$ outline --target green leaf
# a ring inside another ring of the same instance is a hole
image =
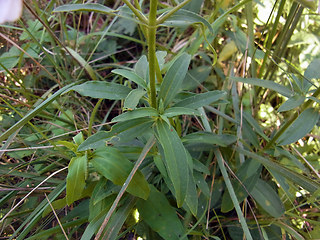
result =
[[[283,166],[277,162],[273,161],[272,162],[269,158],[265,158],[254,153],[240,148],[236,146],[236,149],[238,152],[243,154],[258,161],[263,164],[266,168],[274,171],[278,173],[282,176],[291,181],[297,184],[305,189],[311,193],[313,193],[319,189],[320,187],[320,183],[317,182],[301,174],[295,172]]]
[[[135,109],[138,104],[140,100],[147,92],[141,89],[135,89],[131,91],[125,99],[123,109],[127,110],[131,110]]]
[[[211,72],[212,68],[211,66],[207,66],[203,65],[192,69],[188,71],[184,80],[183,81],[181,88],[184,90],[193,90],[198,86],[204,82],[209,76]]]
[[[124,156],[116,149],[112,147],[104,147],[98,149],[94,151],[93,156],[90,162],[92,163],[97,172],[98,172],[106,178],[112,181],[114,184],[122,186],[126,180],[131,171],[134,165]],[[149,186],[142,173],[138,170],[132,179],[126,191],[133,195],[144,199],[148,198],[150,190]]]
[[[91,78],[93,80],[97,80],[97,77],[94,70],[93,69],[86,60],[81,57],[77,52],[72,49],[68,47],[65,47],[72,56],[87,72]]]
[[[181,88],[181,84],[188,70],[189,65],[191,58],[191,56],[185,53],[183,53],[176,59],[169,69],[162,82],[159,93],[159,98],[163,100],[164,106],[164,107],[168,106]]]
[[[157,138],[163,149],[164,155],[165,163],[169,177],[172,182],[175,191],[175,195],[177,202],[178,207],[182,206],[186,196],[188,180],[189,176],[188,157],[186,150],[183,145],[178,135],[172,126],[170,126],[162,120],[156,121]]]
[[[187,205],[191,212],[195,217],[197,216],[198,206],[198,193],[196,187],[196,185],[193,176],[189,170],[189,179],[186,196],[185,203]]]
[[[90,81],[73,87],[68,91],[75,91],[84,96],[88,96],[94,98],[99,98],[113,100],[118,100],[125,99],[131,90],[131,89],[125,86],[119,84],[101,81]]]
[[[243,115],[246,120],[254,129],[258,134],[266,140],[268,141],[269,139],[265,134],[260,127],[260,126],[257,122],[252,116],[252,115],[245,111],[243,111]]]
[[[251,78],[233,77],[231,75],[230,79],[238,82],[241,82],[249,84],[266,88],[273,90],[282,95],[289,98],[293,96],[294,94],[295,93],[288,88],[284,86],[269,80],[264,80],[256,78]]]
[[[199,15],[195,13],[184,9],[180,9],[166,20],[162,25],[172,27],[185,27],[192,24],[202,24],[206,26],[212,34],[213,32],[213,31],[212,27],[208,21]],[[164,13],[164,14],[165,15],[167,12]]]
[[[87,157],[88,156],[85,155],[81,156],[73,157],[70,162],[68,167],[68,171],[66,189],[66,201],[68,205],[72,204],[74,201],[78,200],[82,197],[82,193],[85,187],[85,180],[87,172]]]
[[[191,108],[195,109],[208,105],[217,101],[223,99],[227,96],[226,92],[217,90],[215,91],[210,91],[205,93],[197,94],[194,95],[176,103],[175,105],[174,103],[174,107],[180,107]]]
[[[48,214],[52,212],[52,209],[53,207],[53,209],[57,210],[55,209],[60,209],[66,206],[67,205],[66,198],[65,196],[64,198],[53,201],[50,206],[47,206],[43,212],[42,215],[43,218],[47,216]],[[51,207],[52,205],[52,207],[51,209]]]
[[[200,114],[201,113],[197,110],[189,108],[181,107],[172,107],[167,109],[166,109],[163,114],[165,116],[169,118],[180,115],[194,115],[199,116]]]
[[[319,113],[318,110],[311,108],[307,108],[309,109],[304,110],[298,117],[283,133],[278,139],[277,141],[278,145],[285,145],[293,143],[297,141],[303,137],[311,131],[314,126],[318,121],[319,117]]]
[[[278,195],[271,186],[264,181],[260,179],[257,179],[257,181],[252,191],[251,190],[251,194],[253,197],[257,202],[267,213],[276,218],[277,218],[281,217],[284,213],[285,210],[282,202]]]
[[[224,147],[225,147],[233,143],[237,140],[236,136],[232,135],[225,134],[219,135],[213,133],[207,132],[195,132],[197,133],[193,133],[189,134],[182,138],[182,142],[185,144],[211,144],[218,145]]]
[[[317,7],[317,1],[315,0],[294,0],[301,4],[305,7],[306,7],[314,11],[316,11]]]
[[[129,141],[138,136],[139,136],[149,129],[154,122],[153,119],[147,118],[142,118],[136,119],[130,121],[120,122],[116,124],[112,127],[110,131],[101,131],[91,136],[87,139],[78,147],[78,151],[84,151],[90,149],[99,148],[97,147],[105,146],[106,142],[114,140],[120,141],[124,140]]]
[[[137,202],[137,207],[140,214],[143,220],[156,232],[165,240],[179,240],[182,235],[183,235],[185,231],[183,226],[178,217],[174,208],[172,207],[163,193],[159,192],[153,185],[149,185],[151,189],[149,198],[145,201],[140,199]]]
[[[54,9],[53,12],[64,12],[81,11],[85,11],[96,12],[106,14],[108,14],[112,12],[114,12],[116,11],[112,9],[100,4],[90,3],[86,3],[88,4],[68,4],[60,6]]]
[[[144,79],[135,73],[135,72],[123,69],[116,69],[112,71],[114,73],[122,76],[134,82],[141,87],[145,89],[147,89],[147,85]]]
[[[299,106],[304,102],[305,98],[304,96],[297,95],[293,95],[295,96],[291,97],[279,107],[278,112],[282,112],[291,110]]]
[[[119,122],[131,120],[139,118],[148,117],[157,117],[158,115],[158,114],[157,110],[151,107],[142,107],[144,108],[139,108],[134,110],[123,113],[112,119],[112,122]]]

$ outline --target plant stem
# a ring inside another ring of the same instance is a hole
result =
[[[178,5],[172,9],[166,14],[161,16],[157,19],[157,24],[161,24],[176,12],[184,6],[190,2],[191,2],[191,0],[187,0],[183,2]]]
[[[150,90],[151,105],[153,108],[157,108],[156,105],[156,91],[155,84],[156,64],[157,60],[156,59],[156,38],[157,20],[156,22],[157,7],[158,1],[156,0],[151,0],[150,3],[150,8],[148,26],[148,34],[147,38],[148,42],[148,50],[149,70]]]
[[[139,11],[127,0],[123,0],[123,1],[130,9],[134,14],[141,22],[146,24],[148,23],[146,17]]]

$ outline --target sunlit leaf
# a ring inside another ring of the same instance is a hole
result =
[[[104,147],[98,149],[94,151],[91,161],[90,161],[93,165],[96,171],[106,178],[110,180],[115,184],[120,186],[124,184],[134,165],[124,156],[116,149],[112,147]],[[145,199],[147,199],[149,195],[149,190],[150,192],[149,186],[142,173],[138,170],[135,174],[127,188],[127,191],[133,195]]]
[[[288,127],[278,139],[277,141],[278,145],[285,145],[293,143],[297,141],[304,136],[309,133],[318,121],[319,117],[319,111],[315,109],[311,108],[308,108],[300,114],[296,120]]]
[[[101,81],[90,81],[85,83],[75,86],[70,89],[71,92],[71,90],[75,91],[84,96],[86,96],[94,98],[100,98],[105,99],[116,100],[125,99],[131,90],[131,89],[125,86],[119,84]]]
[[[72,204],[75,201],[81,198],[85,185],[85,181],[87,169],[87,155],[85,155],[81,156],[73,157],[70,162],[68,168],[67,182],[66,189],[66,201],[68,205]]]

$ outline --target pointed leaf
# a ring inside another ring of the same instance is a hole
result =
[[[135,73],[135,72],[123,69],[116,69],[112,71],[113,73],[118,74],[134,82],[141,87],[145,89],[147,89],[147,85],[144,79]]]
[[[200,23],[204,25],[208,28],[211,33],[213,33],[213,30],[209,22],[205,19],[199,15],[195,13],[184,9],[180,9],[166,20],[162,25],[163,25],[171,27],[182,27],[187,26],[193,24]],[[164,15],[166,14],[165,12]]]
[[[101,13],[106,14],[111,13],[109,12],[114,12],[114,10],[103,5],[94,3],[90,3],[86,4],[68,4],[60,6],[54,9],[53,12],[62,12],[81,11],[89,11]]]
[[[139,108],[134,110],[125,112],[112,119],[112,122],[119,122],[136,119],[138,118],[149,117],[154,117],[158,116],[158,114],[157,110],[151,107],[142,107],[144,108]]]
[[[180,115],[194,115],[199,116],[200,114],[201,113],[197,110],[191,108],[179,107],[173,107],[166,109],[163,114],[165,116],[169,118],[172,117]]]
[[[171,206],[166,197],[160,192],[152,185],[150,185],[151,190],[149,198],[146,201],[139,199],[137,203],[138,210],[141,215],[142,219],[156,232],[165,240],[179,240],[184,233],[184,228],[176,213],[175,209]]]
[[[191,58],[191,56],[185,53],[183,53],[176,59],[169,69],[162,82],[159,93],[159,98],[163,99],[164,107],[165,107],[171,102],[181,88],[181,84],[188,70],[189,65]]]
[[[256,78],[250,78],[234,77],[230,77],[230,79],[239,82],[241,82],[249,84],[266,88],[273,90],[284,96],[289,98],[290,97],[294,95],[294,92],[292,91],[288,88],[284,86],[269,80],[264,80]]]
[[[114,100],[118,100],[125,99],[131,90],[131,89],[125,86],[119,84],[101,81],[90,81],[85,83],[75,86],[70,89],[70,91],[73,90],[84,96],[88,96],[94,98],[98,98]]]
[[[149,129],[154,122],[154,120],[149,118],[142,118],[136,119],[130,121],[120,122],[116,124],[112,127],[110,131],[101,131],[91,136],[87,139],[78,147],[78,151],[83,151],[100,147],[105,146],[107,141],[116,140],[120,141],[124,140],[129,141],[138,136],[139,136]]]
[[[308,108],[300,114],[296,120],[288,127],[278,139],[277,142],[280,145],[285,145],[293,143],[297,141],[304,136],[309,133],[318,121],[319,117],[319,113],[318,110],[312,108]]]
[[[94,151],[93,156],[90,162],[92,163],[97,172],[98,172],[106,178],[110,180],[115,184],[120,186],[124,184],[134,165],[124,156],[116,149],[112,147],[104,147],[98,149]],[[149,186],[142,173],[138,170],[132,179],[126,191],[135,196],[145,199],[147,199],[150,191]]]
[[[187,185],[188,185],[185,202],[186,206],[187,205],[191,212],[195,217],[197,216],[198,206],[198,194],[193,176],[189,170],[189,181]]]
[[[175,192],[178,207],[182,206],[186,196],[189,173],[188,158],[187,152],[174,128],[168,125],[166,122],[160,120],[156,122],[157,138],[161,145],[163,149],[164,153],[165,165],[166,165],[170,180],[172,181]]]
[[[195,132],[197,133],[193,133],[189,134],[182,138],[183,143],[186,144],[212,144],[221,146],[225,147],[233,143],[237,140],[236,136],[232,135],[225,134],[219,135],[213,133],[207,132]]]
[[[217,91],[210,91],[205,93],[197,94],[194,95],[176,103],[175,105],[174,103],[174,107],[180,107],[191,108],[195,109],[208,105],[217,101],[223,99],[228,95],[225,93],[227,92],[215,90]]]
[[[72,204],[75,201],[81,198],[85,185],[85,178],[87,170],[87,157],[88,156],[85,155],[81,156],[73,157],[70,162],[68,167],[68,171],[66,189],[66,201],[68,205]]]
[[[258,178],[256,184],[251,192],[251,194],[253,197],[264,210],[272,216],[276,218],[277,218],[281,217],[284,213],[285,210],[282,202],[278,195],[271,186],[264,181]]]
[[[294,95],[294,96],[290,98],[279,107],[278,112],[282,112],[291,110],[299,106],[304,102],[305,98],[304,96],[296,95]]]

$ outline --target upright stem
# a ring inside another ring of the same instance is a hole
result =
[[[155,86],[156,62],[156,34],[157,24],[156,17],[158,0],[151,0],[150,3],[150,9],[148,23],[148,50],[149,70],[150,90],[150,94],[151,106],[156,109],[156,90]]]

